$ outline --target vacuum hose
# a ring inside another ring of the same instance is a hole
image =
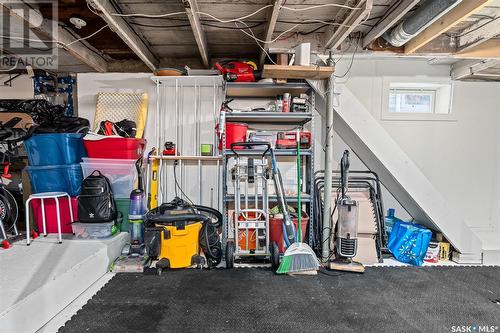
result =
[[[214,224],[210,223],[210,219],[207,217],[202,223],[202,227],[200,231],[199,238],[200,247],[201,247],[207,259],[207,263],[209,267],[214,267],[218,265],[221,261],[222,257],[222,248],[220,238],[216,228]]]

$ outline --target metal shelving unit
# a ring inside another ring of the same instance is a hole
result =
[[[226,114],[226,120],[232,122],[243,122],[273,124],[295,124],[299,125],[304,124],[312,120],[312,113],[294,113],[272,112],[234,112]]]
[[[302,193],[301,197],[301,201],[305,203],[311,202],[311,197],[310,195],[306,193]],[[295,203],[299,200],[297,196],[287,196],[287,201],[290,203]],[[234,195],[226,195],[224,199],[227,202],[234,202],[235,198],[234,199]],[[269,201],[274,203],[278,203],[278,199],[276,195],[270,195],[269,197]]]
[[[296,149],[274,149],[274,152],[276,156],[296,156],[297,152]],[[246,149],[244,150],[238,150],[238,154],[244,156],[255,156],[263,154],[263,150],[257,149]],[[300,151],[300,155],[305,156],[307,156],[312,155],[313,151],[312,149],[304,149]],[[231,156],[235,155],[234,152],[229,149],[226,149],[224,153],[227,156]]]
[[[298,95],[302,93],[310,93],[311,88],[309,84],[305,82],[297,82],[282,84],[254,82],[244,82],[240,83],[234,82],[228,82],[226,85],[226,96],[231,98],[244,97],[275,97],[284,93],[290,93],[293,95]]]
[[[282,126],[293,125],[302,127],[307,126],[309,131],[314,135],[313,121],[314,97],[311,86],[305,82],[299,82],[282,84],[251,82],[253,83],[226,83],[226,97],[235,99],[262,98],[272,99],[284,93],[290,93],[293,97],[302,94],[308,94],[311,113],[292,113],[243,111],[239,112],[235,111],[225,113],[225,122],[246,122],[254,128],[264,125]],[[302,164],[304,172],[302,176],[302,189],[301,198],[302,204],[309,217],[309,243],[311,242],[314,219],[312,199],[314,195],[314,137],[312,139],[312,146],[308,149],[301,149]],[[223,239],[224,248],[228,235],[229,208],[235,200],[234,194],[228,193],[227,184],[229,173],[228,162],[235,154],[229,149],[223,149],[222,153],[223,203],[224,210]],[[296,156],[296,149],[274,149],[275,154],[278,158],[286,156],[291,157]],[[238,150],[238,154],[245,156],[258,156],[262,154],[263,149]],[[296,204],[299,199],[295,196],[286,196],[289,204]],[[277,195],[269,195],[269,203],[277,203]],[[225,135],[221,135],[222,147],[226,146]]]

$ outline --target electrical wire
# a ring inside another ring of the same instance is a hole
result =
[[[185,27],[189,27],[192,26],[188,23],[189,24],[169,25],[155,25],[136,22],[130,22],[131,25],[142,26],[142,27],[161,28],[172,28]],[[230,26],[221,26],[209,23],[205,21],[200,21],[201,26],[207,26],[215,28],[230,30],[241,30],[241,28],[232,27]],[[251,28],[255,28],[263,25],[267,22],[260,22],[253,25],[249,26]],[[184,21],[188,22],[188,20],[187,19],[183,20],[182,19],[178,19],[178,21]],[[210,22],[214,22],[212,21],[207,21]]]
[[[275,6],[270,4],[265,6],[264,6],[249,14],[244,16],[232,19],[227,20],[223,20],[216,17],[211,14],[204,12],[198,11],[197,14],[206,16],[214,19],[220,22],[225,23],[231,23],[241,21],[253,16],[266,9]],[[122,17],[138,17],[157,18],[174,16],[179,15],[184,15],[187,13],[184,11],[178,12],[159,14],[133,13],[126,14],[114,13],[111,15]],[[322,4],[320,5],[310,6],[303,8],[294,8],[285,6],[281,6],[281,9],[292,11],[305,11],[319,8],[328,7],[332,7],[343,8],[353,10],[358,10],[361,8],[338,4]]]
[[[252,30],[245,22],[241,21],[238,23],[241,23],[247,27],[247,28],[250,32],[250,34],[246,33],[244,30],[240,29],[240,31],[244,32],[246,35],[254,39],[259,48],[263,51],[268,59],[275,65],[277,65],[276,64],[269,54],[265,48],[261,46]],[[237,23],[239,22],[235,22],[235,26],[237,26]]]
[[[83,46],[93,53],[102,58],[105,60],[101,54],[87,45],[87,43],[81,43]],[[60,25],[63,29],[70,33],[74,38],[79,38],[79,37],[74,31],[70,29],[65,25]]]
[[[354,59],[358,49],[359,45],[359,38],[356,42],[356,47],[353,53],[351,58],[350,65],[349,65],[347,70],[346,71],[343,75],[338,76],[334,74],[334,77],[337,78],[343,78],[349,74],[354,62]]]
[[[100,32],[109,25],[105,25],[93,33],[85,37],[82,37],[75,40],[69,43],[64,43],[58,40],[44,40],[29,38],[14,36],[12,36],[0,35],[0,38],[3,38],[15,40],[19,40],[31,42],[44,43],[52,43],[57,44],[65,48],[77,42],[81,42],[82,41],[90,38],[94,36]]]
[[[446,34],[448,37],[452,37],[459,38],[467,35],[476,31],[493,22],[500,19],[500,16],[494,18],[475,28],[465,32],[461,34],[450,36],[452,35]]]
[[[315,23],[321,23],[325,25],[308,32],[302,33],[306,35],[315,32],[328,25],[332,25],[342,27],[353,27],[336,22],[317,20],[305,20],[293,25],[292,27],[280,33],[276,38],[269,40],[264,40],[257,38],[251,29],[243,20],[247,19],[268,8],[273,7],[273,5],[266,5],[249,14],[237,18],[229,19],[221,19],[209,13],[198,11],[197,14],[208,17],[220,23],[235,23],[235,29],[240,31],[255,41],[259,47],[274,64],[274,62],[267,51],[261,44],[270,44],[282,39],[283,36],[292,31],[302,24]],[[165,18],[180,15],[186,15],[185,11],[181,12],[176,12],[160,14],[132,13],[127,14],[115,13],[111,14],[114,16],[125,17]],[[328,7],[334,7],[354,10],[358,10],[361,8],[338,4],[322,4],[320,5],[310,6],[303,8],[296,8],[288,7],[283,5],[280,9],[297,12],[300,12],[314,9]],[[369,18],[370,14],[369,12],[365,19],[359,25],[365,23]],[[137,23],[131,23],[140,26],[146,26],[145,24]],[[237,23],[245,25],[245,28],[238,27]],[[207,23],[202,21],[202,25],[206,25],[211,26]],[[89,9],[95,14],[97,15],[97,13],[91,9],[88,4]],[[226,27],[214,26],[217,28],[225,29]],[[181,26],[172,26],[176,28]]]
[[[358,7],[354,7],[346,5],[336,4],[321,4],[319,5],[311,6],[303,8],[294,8],[285,6],[281,6],[281,9],[283,9],[291,11],[305,11],[319,8],[328,7],[334,7],[348,9],[353,10],[357,10],[361,9]]]
[[[191,205],[194,205],[193,201],[187,196],[180,185],[179,185],[176,172],[176,168],[177,166],[178,160],[175,160],[173,168],[174,178],[176,189],[175,193],[177,198],[177,188],[178,188],[183,196],[189,201]]]
[[[98,16],[101,16],[93,9],[95,8],[92,8],[89,2],[90,1],[86,1],[87,6],[89,10],[93,13]]]
[[[336,26],[347,27],[353,27],[351,26],[336,22],[334,20],[330,20],[324,21],[326,20],[312,19],[306,19],[308,20],[297,21],[281,20],[277,20],[276,23],[293,24],[305,25],[312,24],[317,24],[321,23],[323,24]],[[189,22],[189,19],[185,18],[160,17],[159,17],[151,17],[148,19],[161,19],[169,21],[176,21]],[[200,23],[203,25],[207,25],[211,22],[221,22],[217,19],[200,19]],[[130,24],[137,25],[143,25],[149,27],[156,27],[160,28],[165,26],[162,25],[151,25],[142,23],[134,22],[130,22]],[[256,22],[252,28],[260,26],[268,22],[262,21],[258,21],[260,22]],[[236,28],[228,27],[227,28],[235,29]],[[225,28],[218,26],[213,26],[216,27]],[[372,21],[372,18],[368,19]]]
[[[98,30],[91,34],[85,37],[77,39],[65,45],[67,47],[75,43],[91,38],[96,35],[103,30],[109,26],[107,23],[106,25],[102,27]]]
[[[386,11],[379,19],[371,28],[372,29],[368,30],[367,34],[372,31],[375,26],[376,26],[384,19],[394,11],[395,11],[397,7],[401,4],[402,0],[398,0],[396,1],[390,5],[390,6]]]

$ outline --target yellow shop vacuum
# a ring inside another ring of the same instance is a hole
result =
[[[154,267],[160,274],[162,270],[195,267],[210,267],[215,266],[220,262],[222,255],[220,239],[217,228],[220,223],[219,219],[220,213],[212,208],[201,206],[191,205],[181,199],[177,198],[172,201],[150,211],[145,217],[145,241],[147,253],[151,261],[156,261]]]

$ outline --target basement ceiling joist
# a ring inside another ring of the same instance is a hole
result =
[[[159,61],[146,44],[127,23],[121,16],[115,16],[119,14],[110,2],[105,0],[89,0],[96,9],[101,13],[103,18],[108,24],[148,67],[152,70],[158,69]]]
[[[266,42],[262,44],[262,49],[259,58],[259,63],[261,67],[263,65],[266,57],[267,51],[269,48],[269,44],[272,39],[275,29],[277,21],[283,1],[284,0],[271,0],[272,7],[268,8],[268,16],[263,40]]]
[[[448,31],[455,26],[486,6],[492,0],[463,0],[459,4],[429,26],[408,42],[405,46],[405,53],[409,54],[413,53],[420,48],[442,34]]]
[[[357,56],[383,58],[404,56],[404,47],[394,47],[383,39],[382,35],[411,15],[423,0],[235,0],[89,0],[89,3],[100,2],[112,5],[107,16],[94,10],[98,15],[87,9],[87,1],[59,0],[60,25],[71,30],[69,18],[80,11],[88,24],[86,28],[73,29],[72,38],[89,36],[111,21],[110,27],[87,40],[87,46],[97,52],[114,70],[127,67],[119,65],[130,63],[130,68],[144,70],[144,65],[138,64],[139,58],[151,69],[160,66],[173,66],[182,67],[184,63],[200,68],[210,66],[220,58],[248,59],[270,63],[261,47],[272,53],[290,53],[298,43],[310,42],[313,52],[325,52],[325,41],[335,48],[333,52],[339,54],[356,54]],[[423,34],[407,45],[406,50],[411,50],[413,43],[418,44],[411,57],[446,60],[468,59],[481,61],[498,55],[495,27],[500,20],[500,0],[489,0],[485,7],[470,15],[463,15],[453,24],[443,25],[432,34]],[[458,52],[468,38],[479,34],[480,45]],[[463,0],[461,6],[483,3],[487,0]],[[63,65],[73,65],[78,69],[81,60],[74,55],[75,62],[69,61]],[[132,14],[123,18],[122,14]],[[146,14],[140,18],[136,14]],[[360,8],[352,10],[352,6]],[[107,18],[105,23],[101,17]],[[244,23],[238,21],[239,16]]]
[[[37,36],[42,40],[52,40],[54,47],[60,47],[69,52],[72,56],[93,69],[99,72],[107,72],[107,63],[100,52],[84,41],[79,41],[67,31],[60,27],[57,22],[43,18],[31,8],[27,6],[20,6],[17,2],[13,8],[13,3],[3,2],[0,5],[3,10],[3,15],[8,15],[15,20],[8,28],[11,34],[16,24],[23,27],[26,23]],[[23,34],[16,37],[19,38],[24,38]],[[57,34],[52,34],[55,29]],[[2,27],[3,30],[8,27]]]
[[[355,9],[349,10],[349,11],[345,19],[342,21],[340,25],[335,28],[330,26],[325,33],[325,49],[335,49],[339,47],[346,39],[362,22],[362,21],[367,19],[373,7],[373,0],[358,0],[355,5]],[[351,1],[347,1],[346,4],[347,5],[351,3]]]
[[[362,47],[366,47],[373,41],[384,34],[388,30],[395,26],[395,24],[399,21],[414,7],[418,4],[420,0],[403,0],[400,4],[395,7],[391,12],[384,17],[382,16],[380,21],[373,27],[369,30],[363,39]]]
[[[202,61],[205,67],[209,67],[209,56],[207,42],[205,33],[203,28],[200,22],[199,8],[197,0],[182,0],[188,17],[195,40],[199,50]]]
[[[458,38],[457,48],[461,51],[479,45],[485,41],[500,35],[500,13],[489,21],[485,23],[481,20],[470,27],[460,34]]]
[[[484,60],[464,60],[456,63],[452,65],[451,76],[453,80],[458,80],[470,77],[476,75],[480,76],[482,72],[490,68],[500,65],[500,60],[496,59],[486,59]]]

